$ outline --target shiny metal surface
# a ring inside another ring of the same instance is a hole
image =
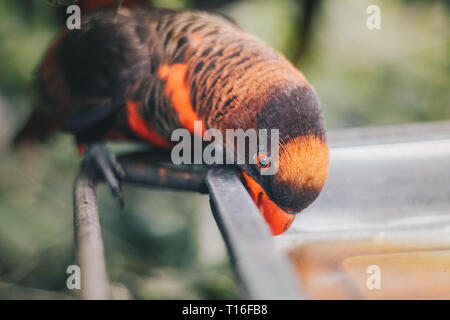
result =
[[[283,242],[283,237],[302,241],[316,233],[317,238],[330,238],[332,233],[336,232],[342,236],[359,233],[377,234],[394,230],[410,231],[415,230],[438,229],[441,236],[450,233],[450,122],[433,124],[413,125],[380,128],[354,129],[331,132],[328,137],[331,144],[329,176],[321,195],[314,203],[297,217],[289,231],[283,236],[278,238]],[[433,232],[428,232],[431,238]]]

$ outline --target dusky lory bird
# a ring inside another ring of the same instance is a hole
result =
[[[202,121],[204,128],[216,128],[225,134],[225,129],[279,129],[279,158],[271,159],[270,150],[264,155],[262,163],[238,165],[245,186],[275,235],[283,233],[291,224],[296,214],[312,203],[319,194],[327,178],[329,157],[322,114],[318,97],[301,72],[282,56],[267,45],[245,32],[229,19],[221,15],[198,11],[151,10],[121,8],[116,16],[115,10],[99,12],[83,19],[81,30],[63,30],[53,41],[37,71],[35,82],[34,112],[22,131],[17,136],[16,143],[20,144],[26,141],[43,139],[57,128],[75,135],[78,147],[94,145],[99,142],[121,140],[144,141],[156,147],[170,148],[174,145],[170,140],[171,133],[178,128],[185,128],[193,132],[193,121]],[[279,167],[275,175],[262,175],[261,171],[272,165]]]

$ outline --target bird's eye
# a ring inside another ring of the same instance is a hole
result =
[[[259,153],[256,160],[258,168],[263,169],[267,169],[270,167],[271,163],[270,157],[267,154],[263,153]]]

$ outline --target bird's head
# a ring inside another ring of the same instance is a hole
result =
[[[277,146],[270,146],[263,151],[258,150],[255,157],[256,164],[249,164],[241,165],[243,181],[249,193],[271,228],[273,235],[282,234],[292,223],[296,215],[311,204],[317,197],[321,191],[328,175],[329,154],[324,129],[324,123],[318,99],[313,89],[308,86],[295,86],[274,90],[259,112],[258,125],[259,129],[267,129],[270,137],[271,129],[276,129],[279,135]]]

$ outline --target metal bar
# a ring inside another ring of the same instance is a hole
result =
[[[173,167],[168,164],[165,155],[157,154],[153,155],[151,154],[142,153],[138,154],[132,154],[120,156],[119,159],[127,176],[121,181],[126,183],[137,184],[142,186],[159,187],[203,193],[207,193],[208,191],[205,180],[206,180],[207,168],[201,166],[197,168],[192,166],[187,168],[182,166]],[[161,164],[157,162],[162,162]]]
[[[96,174],[96,170],[92,163],[87,162],[81,169],[81,171],[75,182],[74,195],[74,217],[75,235],[76,257],[78,265],[81,271],[81,299],[111,299],[111,294],[110,287],[106,270],[104,247],[102,238],[95,192]]]
[[[374,127],[360,127],[327,131],[327,139],[331,148],[355,146],[363,146],[384,144],[406,142],[411,142],[437,140],[450,139],[450,121],[443,121],[439,122],[419,123]]]
[[[211,169],[208,173],[206,182],[210,192],[211,205],[214,216],[227,245],[228,250],[242,284],[249,298],[254,299],[302,299],[307,298],[302,292],[291,262],[285,254],[277,249],[269,228],[239,179],[237,170],[229,167],[218,167]]]

